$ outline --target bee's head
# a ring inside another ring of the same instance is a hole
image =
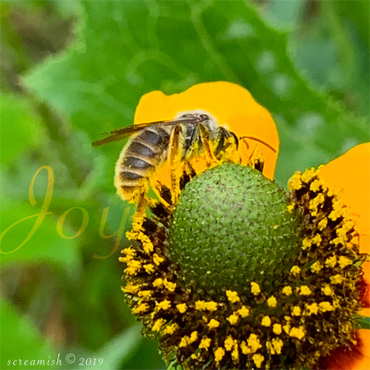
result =
[[[218,123],[217,118],[210,113],[206,111],[199,109],[195,109],[197,110],[192,110],[179,112],[177,113],[175,118],[186,118],[193,119],[195,124],[199,124],[200,123],[212,130],[218,127]]]

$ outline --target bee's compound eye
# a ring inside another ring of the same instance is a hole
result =
[[[183,118],[193,118],[193,114],[189,113],[185,113],[187,114],[184,114],[180,117]]]
[[[200,119],[203,121],[208,121],[209,120],[209,116],[206,114],[200,114]]]

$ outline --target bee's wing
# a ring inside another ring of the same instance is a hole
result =
[[[109,132],[110,135],[100,140],[96,141],[91,144],[94,146],[98,146],[106,144],[112,142],[116,141],[120,141],[148,127],[156,125],[169,126],[173,126],[181,123],[192,122],[196,120],[187,117],[185,118],[180,118],[175,120],[165,121],[159,121],[147,123],[142,123],[134,125],[129,126],[121,129],[116,129]]]

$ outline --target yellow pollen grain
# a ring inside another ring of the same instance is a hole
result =
[[[186,336],[182,337],[182,338],[180,342],[179,347],[183,347],[181,348],[188,346],[189,342],[189,336]]]
[[[194,342],[198,339],[198,333],[197,331],[193,331],[190,336],[189,340],[189,344],[193,343]]]
[[[289,335],[291,328],[290,324],[287,324],[283,326],[283,331],[284,329],[285,333]]]
[[[346,244],[346,240],[342,237],[338,237],[334,239],[331,242],[336,246],[340,244],[344,245]]]
[[[340,256],[339,259],[338,263],[339,265],[342,269],[349,265],[350,265],[354,262],[348,258],[344,256]]]
[[[293,276],[296,276],[300,274],[301,269],[297,266],[296,265],[292,267],[290,271]]]
[[[255,283],[256,282],[251,282],[251,290],[252,294],[257,295],[259,295],[261,291],[259,284]]]
[[[235,291],[227,290],[226,293],[228,299],[231,303],[235,303],[240,301],[240,299],[237,292]]]
[[[159,254],[155,253],[153,255],[153,261],[158,267],[164,260],[164,258],[157,255]]]
[[[252,357],[252,359],[254,362],[257,368],[261,368],[261,366],[264,360],[264,356],[260,354],[254,354]]]
[[[318,228],[321,232],[322,231],[327,227],[328,222],[327,218],[323,218],[318,224]]]
[[[327,258],[325,262],[325,266],[329,268],[334,268],[337,262],[337,258],[334,254],[334,256]]]
[[[242,351],[242,353],[246,355],[247,354],[253,353],[252,352],[252,351],[250,347],[248,347],[246,343],[244,342],[246,341],[242,341],[242,344],[241,342],[240,347]]]
[[[144,291],[140,291],[138,294],[138,296],[144,299],[147,299],[151,297],[152,293],[152,291],[150,290],[142,290]]]
[[[239,319],[239,317],[237,315],[233,314],[231,315],[226,319],[230,322],[231,325],[236,325],[238,323]]]
[[[155,272],[155,266],[152,264],[148,264],[144,265],[144,267],[145,271],[149,274],[151,274]]]
[[[168,278],[165,278],[163,282],[164,287],[169,291],[171,292],[175,291],[176,287],[176,283],[171,282],[166,279]]]
[[[271,296],[269,299],[268,297],[267,304],[270,308],[275,308],[277,305],[277,301],[275,297],[274,296]]]
[[[280,335],[282,332],[282,325],[280,324],[274,324],[273,327],[273,331],[276,335]]]
[[[306,169],[303,173],[301,177],[303,182],[306,183],[310,182],[316,174],[316,169],[312,167],[310,169]]]
[[[321,302],[319,305],[320,310],[323,312],[333,311],[334,309],[334,308],[330,302],[324,301],[325,302]]]
[[[153,287],[159,287],[163,286],[163,280],[162,278],[159,278],[155,279],[153,283]]]
[[[311,210],[311,214],[314,216],[317,215],[317,211],[319,207],[323,202],[324,204],[325,199],[324,195],[321,193],[319,193],[315,198],[310,201],[309,208]]]
[[[341,284],[343,281],[344,277],[342,275],[338,274],[335,275],[330,277],[330,280],[332,284]]]
[[[234,340],[230,334],[225,340],[224,342],[224,346],[226,350],[227,351],[231,351],[233,347],[234,343]]]
[[[140,269],[141,267],[141,263],[142,265],[141,261],[136,260],[132,260],[130,261],[129,261],[127,265],[129,266],[127,267],[133,267],[131,268]]]
[[[282,289],[282,293],[287,296],[290,296],[292,293],[292,288],[290,286],[286,286]]]
[[[145,253],[148,254],[154,250],[154,247],[149,237],[146,235],[141,231],[135,231],[132,233],[128,232],[127,234],[126,232],[126,237],[131,240],[137,240],[141,241]]]
[[[225,355],[225,350],[221,347],[219,347],[214,351],[215,359],[217,366],[218,366],[220,362]]]
[[[261,322],[261,325],[266,327],[270,327],[271,325],[271,320],[269,316],[264,316]]]
[[[283,341],[279,338],[273,338],[272,340],[272,344],[274,351],[275,349],[276,354],[281,354],[281,350],[283,346]]]
[[[171,302],[168,300],[164,300],[159,303],[158,303],[156,308],[158,311],[162,309],[162,310],[166,310],[170,308],[171,306]]]
[[[290,329],[289,335],[294,338],[296,338],[300,340],[305,336],[305,334],[302,326],[298,327],[294,327]]]
[[[157,319],[152,328],[152,331],[158,331],[158,333],[165,322],[165,320],[161,318],[159,319]]]
[[[311,247],[312,243],[311,239],[307,237],[305,237],[302,242],[302,249],[305,250]]]
[[[132,294],[136,294],[139,290],[139,286],[133,284],[133,283],[129,283],[124,287],[122,287],[122,291],[126,293]]]
[[[306,296],[311,295],[312,292],[311,291],[309,287],[307,286],[301,286],[300,289],[300,295],[302,295]]]
[[[211,319],[209,323],[206,325],[210,328],[208,329],[211,329],[219,327],[220,323],[220,322],[214,319]]]
[[[199,300],[195,302],[195,309],[198,310],[205,310],[206,308],[206,306],[205,301],[201,300]]]
[[[314,180],[310,185],[310,190],[314,192],[317,192],[320,188],[321,183],[320,182],[319,180]]]
[[[293,202],[287,206],[287,209],[290,214],[294,209],[295,207],[295,202],[294,204]]]
[[[127,264],[135,257],[131,256],[126,256],[124,257],[122,256],[118,258],[118,261],[123,263]]]
[[[168,334],[171,335],[176,331],[179,329],[179,325],[175,323],[170,325],[169,325],[165,328],[164,333],[164,334]]]
[[[260,348],[262,347],[260,343],[260,341],[257,335],[255,334],[250,334],[250,335],[247,341],[248,345],[251,349],[251,352],[254,353]]]
[[[250,312],[248,308],[244,306],[243,306],[236,312],[243,318],[248,317]]]
[[[342,240],[345,242],[347,239],[347,237],[348,229],[344,227],[337,229],[336,232],[337,236]]]
[[[181,303],[183,304],[177,304],[176,307],[181,314],[185,313],[187,309],[187,307],[186,303]]]
[[[301,314],[301,308],[298,306],[294,306],[292,310],[292,315],[295,316],[300,316]]]
[[[320,246],[321,242],[322,242],[322,238],[321,235],[317,234],[313,237],[312,242],[312,243],[318,246]]]
[[[141,266],[140,264],[140,267],[136,266],[130,266],[125,269],[125,272],[127,275],[134,276],[136,275]]]
[[[140,303],[138,306],[133,309],[133,313],[135,314],[139,314],[144,313],[149,310],[149,305],[146,303]]]
[[[313,304],[306,305],[306,315],[311,316],[313,314],[317,315],[316,314],[318,313],[319,307],[317,303],[311,303]]]
[[[201,349],[205,349],[208,350],[208,347],[209,349],[211,343],[211,339],[205,336],[204,336],[201,341],[199,345],[200,350]]]
[[[232,359],[234,363],[237,363],[239,360],[239,356],[238,345],[236,342],[234,345],[234,348],[231,354]]]
[[[128,257],[130,256],[133,257],[136,255],[136,252],[134,248],[130,246],[130,247],[123,249],[122,252],[124,254]]]
[[[321,292],[322,291],[324,295],[329,296],[330,296],[334,293],[333,292],[330,286],[329,285],[325,285],[325,286],[321,288]]]
[[[302,173],[296,172],[289,180],[288,182],[288,186],[290,190],[298,190],[302,187],[301,174]]]
[[[217,303],[213,301],[209,301],[211,302],[206,302],[205,305],[205,309],[212,312],[212,311],[216,311],[217,309]]]
[[[310,270],[315,273],[318,273],[322,268],[322,266],[320,262],[318,261],[317,261],[311,265]]]
[[[193,353],[191,356],[192,359],[197,359],[200,355],[200,353]]]

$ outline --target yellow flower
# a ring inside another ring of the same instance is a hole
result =
[[[228,204],[212,208],[211,204],[217,193],[217,187],[194,190],[195,198],[190,203],[191,213],[199,216],[197,224],[192,224],[189,217],[175,218],[176,212],[183,212],[183,203],[171,203],[171,188],[174,175],[168,161],[153,174],[153,184],[159,184],[159,200],[152,199],[147,202],[153,217],[140,214],[135,218],[132,231],[128,235],[135,243],[121,260],[126,266],[125,275],[127,300],[133,311],[143,322],[147,331],[160,338],[167,359],[175,356],[178,364],[185,364],[188,369],[200,368],[206,364],[214,368],[279,367],[280,359],[288,357],[293,367],[318,367],[324,360],[328,369],[335,363],[332,357],[322,358],[340,343],[355,346],[353,321],[348,312],[356,313],[361,306],[359,293],[354,288],[362,284],[367,289],[368,274],[365,269],[364,281],[359,267],[363,259],[359,253],[369,252],[368,226],[369,222],[369,162],[364,170],[364,162],[369,160],[370,145],[364,144],[320,169],[309,169],[302,174],[297,172],[289,182],[290,191],[289,202],[284,207],[287,222],[273,222],[267,232],[287,235],[282,228],[292,220],[300,220],[300,214],[306,215],[303,231],[292,224],[292,254],[288,259],[268,267],[279,270],[282,281],[268,281],[268,271],[262,263],[259,273],[246,283],[245,268],[240,257],[250,245],[241,243],[242,249],[236,259],[228,255],[237,240],[231,237],[241,230]],[[183,93],[167,96],[157,90],[142,97],[135,115],[135,123],[171,120],[180,112],[198,109],[208,112],[238,137],[254,137],[253,146],[241,140],[239,150],[241,166],[263,163],[262,167],[256,166],[268,178],[273,179],[279,144],[276,127],[269,113],[255,102],[249,93],[239,86],[224,82],[198,84]],[[210,163],[201,155],[189,163],[186,174],[180,174],[184,193],[196,183],[194,176],[198,179],[210,172],[228,166],[218,162]],[[217,238],[222,218],[231,218],[227,235],[220,237],[210,250],[186,245],[187,235],[198,232],[197,238],[206,244],[202,238],[208,232]],[[356,332],[361,351],[347,369],[358,369],[357,364],[366,364],[364,348],[369,346],[369,341],[365,339],[365,330],[361,329]],[[219,259],[220,266],[207,269],[204,277],[194,272],[194,268],[204,265],[221,250],[226,252]],[[238,271],[219,289],[220,276],[229,277],[222,265],[226,260]],[[242,193],[231,193],[235,186],[231,184],[223,191],[239,205],[244,201]],[[176,252],[172,240],[175,228],[179,233],[182,243]],[[190,252],[196,255],[197,266],[191,265],[188,258]],[[208,223],[203,213],[207,211],[217,222]],[[259,235],[253,220],[249,226],[257,239]],[[262,175],[252,171],[253,175],[262,181],[268,181]],[[153,293],[141,297],[138,292],[147,290]],[[237,283],[241,275],[244,283],[241,288]],[[181,263],[172,257],[179,252]],[[338,326],[336,317],[341,317],[342,322]],[[266,210],[261,206],[256,215]],[[202,200],[202,209],[196,208]],[[360,247],[356,236],[360,234]],[[272,251],[266,251],[268,258]]]

